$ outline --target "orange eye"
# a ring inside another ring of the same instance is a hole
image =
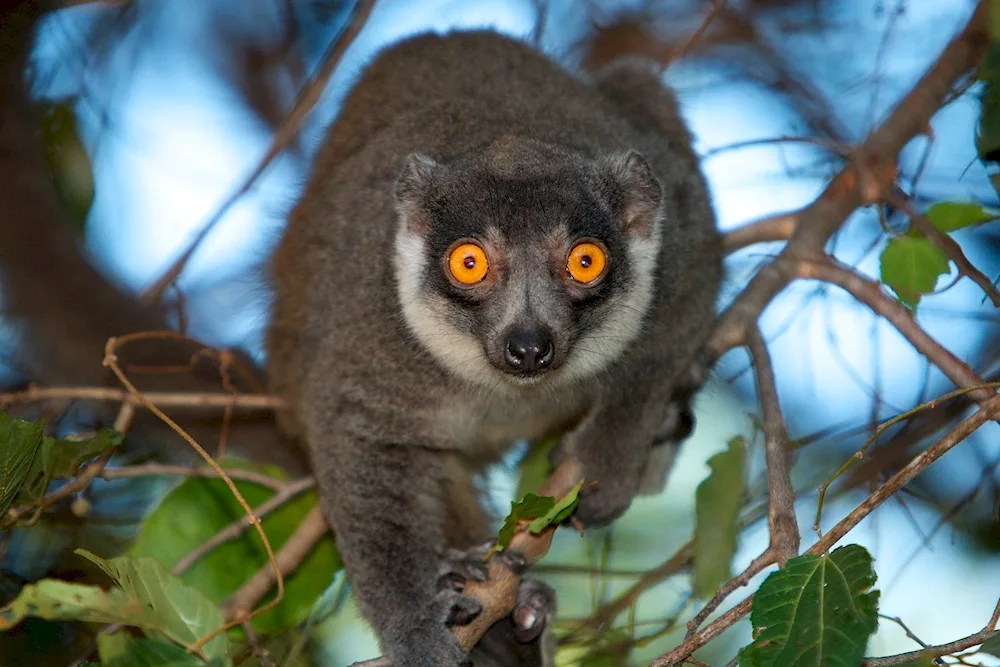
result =
[[[590,283],[602,276],[607,262],[606,253],[601,247],[594,243],[588,242],[581,242],[574,246],[570,251],[567,262],[567,270],[571,278],[576,282],[585,284]]]
[[[464,285],[472,285],[483,280],[488,272],[488,261],[485,251],[480,246],[473,243],[462,243],[453,249],[449,257],[449,269],[455,280]]]

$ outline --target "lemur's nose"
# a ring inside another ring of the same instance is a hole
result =
[[[551,363],[555,354],[554,345],[549,333],[541,330],[514,330],[509,333],[505,350],[505,361],[512,370],[522,373],[531,373],[543,369]]]

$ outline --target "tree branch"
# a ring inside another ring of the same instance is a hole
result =
[[[887,200],[890,204],[905,212],[912,222],[922,234],[947,255],[950,260],[954,262],[960,274],[967,277],[977,284],[991,301],[995,307],[1000,308],[1000,292],[990,279],[972,264],[958,243],[950,236],[938,230],[926,216],[915,209],[910,202],[895,194],[890,191]]]
[[[227,600],[220,607],[227,622],[247,620],[256,604],[265,596],[278,581],[278,571],[283,576],[290,574],[296,570],[311,550],[328,531],[328,527],[320,512],[319,506],[315,505],[299,524],[291,535],[274,556],[277,566],[266,565],[260,569]]]
[[[241,517],[222,529],[212,537],[178,561],[173,570],[174,574],[181,574],[201,558],[222,544],[243,534],[253,524],[245,517]],[[286,485],[266,501],[254,509],[254,514],[257,519],[261,519],[296,496],[315,486],[315,480],[311,478],[302,478]],[[268,568],[269,573],[274,571]]]
[[[367,21],[375,2],[371,0],[359,0],[353,11],[353,15],[344,31],[333,43],[325,56],[318,72],[302,89],[291,111],[277,130],[267,151],[256,167],[236,191],[225,200],[214,215],[202,227],[185,250],[174,263],[156,282],[143,292],[142,298],[145,303],[157,303],[166,289],[177,280],[188,262],[202,242],[226,213],[243,195],[247,193],[275,157],[281,153],[295,138],[304,119],[319,100],[344,53],[354,41]]]
[[[889,667],[917,661],[921,658],[928,655],[936,658],[953,654],[984,643],[989,640],[1000,636],[1000,632],[995,629],[1000,618],[1000,601],[998,601],[990,620],[981,631],[959,640],[945,644],[933,646],[925,646],[919,650],[890,656],[864,659],[863,667]],[[912,637],[912,633],[900,622],[908,634]]]
[[[709,348],[718,356],[743,343],[747,326],[755,322],[772,299],[796,277],[796,256],[814,256],[821,252],[826,243],[852,212],[860,207],[882,200],[882,193],[894,182],[897,155],[910,140],[927,129],[931,118],[947,98],[957,80],[979,63],[988,43],[987,5],[980,0],[965,28],[952,40],[938,59],[894,109],[888,117],[861,145],[851,152],[848,164],[831,182],[820,196],[798,216],[798,224],[789,242],[773,262],[761,269],[723,314],[709,342]]]
[[[961,388],[986,384],[975,371],[967,364],[941,345],[918,324],[911,313],[902,303],[886,294],[879,283],[868,279],[829,259],[802,260],[798,266],[798,275],[803,278],[821,280],[840,287],[890,322],[916,349],[935,365],[957,386]],[[969,393],[970,398],[981,404],[996,395],[995,391],[983,388]]]
[[[511,570],[498,559],[492,559],[487,563],[488,579],[482,582],[469,580],[462,593],[477,600],[482,604],[482,611],[467,625],[451,627],[457,639],[466,652],[471,651],[491,626],[511,613],[515,605],[521,576]],[[522,554],[529,566],[543,557],[548,550],[557,526],[549,526],[537,535],[526,531],[520,531],[512,538],[509,548]],[[575,459],[566,459],[553,473],[537,493],[544,496],[562,497],[569,493],[583,477],[582,468]],[[354,667],[387,667],[392,664],[386,657],[355,663]]]
[[[788,437],[786,424],[782,415],[770,356],[765,342],[758,327],[754,326],[749,328],[746,335],[756,370],[757,388],[764,424],[766,467],[767,471],[769,507],[768,516],[770,547],[781,565],[799,552],[800,538],[794,507],[795,496],[788,463]]]
[[[1000,395],[984,404],[968,418],[958,423],[955,427],[928,449],[918,455],[819,539],[806,553],[816,555],[824,554],[861,521],[938,459],[1000,413]],[[651,667],[673,667],[682,664],[685,658],[732,626],[750,611],[753,598],[752,594],[693,636],[684,640],[681,644],[651,663]]]
[[[152,404],[157,406],[188,407],[229,407],[249,409],[272,410],[283,408],[283,402],[279,397],[265,394],[237,394],[218,392],[151,392],[143,392],[144,397]],[[40,387],[34,386],[24,391],[5,393],[0,393],[0,406],[5,407],[14,403],[61,399],[68,400],[88,400],[130,403],[138,407],[143,404],[126,390],[97,387]]]
[[[794,211],[770,216],[744,225],[724,234],[722,239],[724,252],[728,254],[745,247],[758,243],[776,241],[788,241],[794,233],[800,211]]]

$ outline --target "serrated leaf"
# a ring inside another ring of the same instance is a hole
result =
[[[882,282],[892,288],[901,302],[915,309],[922,295],[933,291],[940,276],[949,274],[949,261],[944,252],[932,244],[927,238],[904,236],[894,237],[882,252],[880,261]]]
[[[50,620],[71,620],[100,623],[123,623],[142,627],[158,625],[158,617],[138,600],[120,588],[104,589],[100,587],[66,582],[53,579],[42,579],[35,583],[25,585],[12,603],[0,611],[0,631],[10,630],[26,618],[35,617]]]
[[[979,650],[995,657],[1000,657],[1000,634],[995,634],[980,646]]]
[[[42,441],[43,422],[29,422],[11,417],[0,410],[0,520],[4,516],[28,477]]]
[[[514,535],[520,522],[535,519],[543,516],[555,506],[555,498],[547,496],[539,496],[533,493],[528,493],[519,501],[511,503],[511,510],[498,533],[498,542],[495,549],[499,550],[508,547]]]
[[[997,218],[995,214],[978,203],[970,202],[938,202],[926,210],[925,216],[938,231],[949,233],[966,228],[981,225],[992,221]],[[911,226],[911,236],[922,236],[918,228]]]
[[[170,570],[186,555],[232,522],[245,520],[244,511],[223,481],[216,479],[190,478],[175,487],[144,520],[139,534],[129,553],[134,556],[152,556]],[[285,580],[285,597],[278,606],[253,619],[253,627],[261,634],[273,634],[295,626],[306,618],[314,602],[342,566],[333,536],[327,534],[309,553],[299,568]],[[242,535],[221,545],[197,561],[181,575],[182,581],[198,590],[215,603],[221,603],[258,570],[268,564],[267,553],[255,530],[250,528]],[[273,548],[279,550],[317,500],[316,492],[308,490],[262,518],[262,526]],[[236,487],[252,507],[257,507],[275,494],[272,489],[251,482],[237,481]],[[285,480],[286,476],[275,467],[225,461],[225,467],[240,467]]]
[[[579,498],[579,493],[583,486],[584,480],[580,480],[569,492],[554,503],[551,509],[547,511],[544,515],[534,520],[529,524],[528,529],[531,533],[536,534],[541,532],[550,525],[558,524],[566,520],[570,516],[577,506]]]
[[[701,599],[710,598],[723,583],[731,578],[731,564],[736,548],[739,523],[739,513],[743,498],[744,488],[746,440],[742,437],[734,437],[729,441],[727,449],[710,458],[708,464],[711,471],[708,477],[700,483],[696,491],[694,550],[694,595]]]
[[[848,545],[837,549],[827,556],[805,555],[790,559],[784,568],[768,576],[754,596],[751,617],[755,642],[739,652],[739,666],[744,667],[802,667],[818,665],[842,665],[846,667],[861,664],[869,638],[878,626],[877,609],[879,592],[873,589],[876,579],[870,554],[860,545]]]
[[[149,638],[158,641],[175,642],[188,646],[225,623],[221,611],[199,591],[184,584],[181,579],[167,571],[159,562],[152,558],[137,558],[126,556],[105,560],[83,549],[76,549],[76,553],[86,558],[103,570],[131,597],[137,600],[160,621],[154,626],[143,625],[143,629]],[[203,650],[209,658],[226,657],[228,650],[228,637],[224,633],[205,643]]]

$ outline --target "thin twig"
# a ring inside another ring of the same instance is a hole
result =
[[[192,466],[156,463],[141,464],[103,470],[100,474],[101,478],[107,480],[148,476],[173,476],[217,479],[218,475],[213,468],[197,468]],[[294,482],[289,482],[255,471],[236,468],[228,468],[224,470],[229,477],[235,480],[250,482],[281,492]]]
[[[314,505],[302,520],[288,539],[277,552],[275,567],[266,566],[261,568],[228,599],[221,606],[224,616],[228,620],[241,622],[249,617],[248,613],[271,589],[280,580],[276,575],[284,576],[295,571],[312,549],[329,530],[318,505]]]
[[[941,370],[944,375],[959,388],[986,385],[970,366],[940,344],[919,325],[911,313],[902,303],[886,294],[879,283],[868,279],[850,269],[831,260],[802,260],[798,265],[798,275],[803,278],[819,280],[839,286],[888,321],[923,355]],[[970,398],[981,404],[995,396],[996,392],[981,388],[969,393]]]
[[[375,2],[374,0],[359,0],[354,9],[353,15],[343,33],[334,41],[324,58],[319,70],[310,82],[303,87],[291,111],[277,130],[268,149],[256,167],[236,191],[225,200],[214,215],[203,226],[191,241],[187,248],[163,275],[141,295],[145,303],[157,303],[168,286],[175,282],[197,249],[210,232],[236,202],[247,193],[277,155],[281,153],[294,140],[304,119],[320,99],[325,88],[347,48],[352,44],[367,21]]]
[[[284,580],[277,563],[273,549],[268,539],[252,509],[237,488],[231,477],[215,462],[205,449],[178,424],[146,399],[121,369],[118,363],[117,354],[120,348],[130,343],[147,340],[164,339],[187,340],[184,336],[172,332],[154,331],[130,334],[119,338],[112,337],[107,341],[103,364],[110,369],[131,394],[150,411],[186,441],[209,465],[225,483],[246,514],[260,536],[268,556],[269,562],[275,573],[278,592],[274,599],[251,614],[240,618],[237,622],[224,625],[208,633],[186,648],[192,651],[200,650],[208,641],[238,624],[279,604],[284,595]]]
[[[911,639],[923,648],[927,648],[929,645],[917,636],[900,617],[893,617],[882,614],[878,614],[879,617],[893,622],[897,624],[903,630],[907,637]]]
[[[727,4],[727,0],[715,0],[712,6],[699,26],[684,43],[673,49],[668,56],[665,65],[667,66],[681,59],[688,54],[704,35]]]
[[[782,557],[776,549],[770,547],[751,562],[749,566],[741,573],[723,584],[697,615],[686,624],[687,629],[686,638],[692,638],[698,629],[721,604],[726,598],[738,589],[747,585],[753,577],[772,565],[779,564]]]
[[[950,655],[981,644],[995,637],[1000,637],[1000,632],[983,630],[968,637],[945,644],[928,647],[918,650],[891,656],[867,658],[861,663],[865,667],[890,667],[915,662],[925,656],[930,656],[934,658]]]
[[[173,568],[174,574],[181,574],[201,558],[222,544],[240,536],[253,524],[243,517],[232,522],[221,530],[208,540],[182,558]],[[314,478],[303,478],[287,484],[266,501],[254,509],[255,516],[261,520],[270,513],[296,496],[315,486]]]
[[[797,277],[797,256],[812,256],[820,253],[828,240],[841,226],[850,214],[860,207],[880,200],[884,191],[896,178],[896,158],[904,146],[914,137],[926,131],[932,116],[937,112],[957,81],[978,64],[989,42],[987,23],[987,5],[980,1],[964,29],[952,39],[942,54],[894,109],[883,123],[852,153],[848,163],[815,201],[800,213],[794,234],[775,260],[760,270],[722,315],[708,345],[718,356],[742,344],[747,325],[755,321],[775,296]]]
[[[905,212],[912,222],[922,234],[947,255],[950,260],[954,262],[960,274],[967,277],[977,284],[991,301],[995,307],[1000,308],[1000,293],[991,279],[973,265],[957,242],[950,236],[938,230],[926,216],[915,209],[910,202],[890,191],[887,197],[888,203]]]
[[[812,145],[824,148],[842,157],[847,157],[849,150],[843,143],[834,140],[817,137],[781,135],[783,136],[770,137],[746,140],[718,147],[705,152],[702,156],[703,161],[727,152],[748,148],[771,145],[793,143]]]
[[[597,629],[604,627],[613,621],[618,615],[624,611],[644,592],[657,585],[665,579],[680,572],[689,564],[693,554],[693,543],[688,542],[661,564],[655,568],[644,573],[639,580],[613,600],[598,609],[585,621],[584,625]]]
[[[273,410],[283,408],[283,402],[279,397],[265,394],[234,394],[219,392],[145,392],[144,395],[150,404],[162,407],[228,407],[248,409]],[[23,391],[7,393],[0,393],[0,407],[15,403],[62,399],[75,400],[88,400],[114,402],[128,402],[137,407],[143,404],[127,391],[118,389],[97,387],[32,387]]]
[[[911,409],[898,414],[886,420],[877,426],[861,447],[824,482],[819,488],[816,514],[813,527],[817,534],[821,536],[821,520],[825,502],[825,498],[830,486],[857,461],[861,460],[870,448],[884,432],[893,426],[907,420],[924,411],[933,409],[940,404],[984,388],[1000,389],[1000,382],[994,382],[962,388],[926,402]]]
[[[110,461],[113,452],[106,452],[79,470],[77,474],[73,480],[64,484],[56,490],[45,496],[39,502],[14,508],[10,508],[2,518],[0,528],[11,525],[17,522],[23,517],[31,513],[32,517],[27,520],[28,525],[34,523],[38,518],[42,510],[55,504],[74,494],[86,489],[94,479],[98,477]]]
[[[995,419],[1000,410],[1000,395],[986,403],[970,416],[957,424],[944,436],[933,445],[913,459],[819,539],[806,553],[814,555],[824,554],[859,523],[929,466],[989,421]],[[651,667],[670,667],[680,665],[685,658],[732,626],[750,611],[753,598],[752,594],[697,633],[651,663]]]

